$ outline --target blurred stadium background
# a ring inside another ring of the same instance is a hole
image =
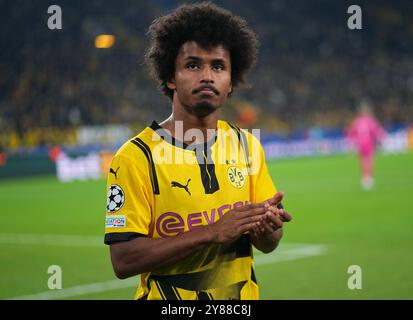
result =
[[[259,128],[271,173],[279,189],[286,191],[285,205],[294,216],[294,221],[288,225],[282,245],[272,255],[256,255],[257,273],[263,299],[413,299],[412,255],[413,127],[413,4],[409,1],[356,1],[301,0],[247,1],[222,0],[215,2],[246,18],[260,36],[261,48],[258,63],[250,75],[250,88],[238,89],[223,111],[223,117],[244,127]],[[112,272],[108,250],[103,244],[105,198],[105,177],[112,154],[124,141],[138,132],[153,120],[161,120],[170,114],[169,101],[160,94],[143,64],[147,28],[153,19],[176,7],[182,1],[102,1],[0,1],[0,211],[3,222],[0,226],[0,299],[131,299],[138,279],[116,280]],[[371,101],[375,114],[388,133],[376,160],[376,186],[367,193],[360,188],[358,161],[353,149],[345,138],[345,130],[363,99]],[[49,265],[62,266],[63,290],[49,290],[47,286]],[[361,5],[363,30],[349,30],[347,9],[350,4]],[[350,290],[347,285],[350,265],[359,265],[364,273],[362,290]],[[62,7],[62,30],[49,30],[47,9],[52,3]]]

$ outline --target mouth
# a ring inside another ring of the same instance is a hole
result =
[[[212,91],[213,90],[208,89],[204,89],[198,92],[202,95],[213,96],[216,94]]]
[[[193,91],[193,94],[199,94],[205,96],[210,96],[219,95],[219,94],[218,90],[211,86],[203,86],[198,88]]]

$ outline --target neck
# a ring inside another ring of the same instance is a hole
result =
[[[188,144],[196,143],[195,144],[203,143],[211,139],[216,129],[220,111],[219,109],[208,115],[200,118],[193,114],[187,112],[185,109],[176,107],[174,103],[172,114],[167,119],[160,123],[162,127],[170,131],[173,137]],[[190,130],[192,129],[198,129],[196,130]]]

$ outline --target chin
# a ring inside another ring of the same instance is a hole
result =
[[[199,117],[205,117],[216,111],[219,107],[220,106],[216,106],[211,103],[207,101],[203,101],[196,104],[191,107],[190,108],[191,113],[192,113]]]

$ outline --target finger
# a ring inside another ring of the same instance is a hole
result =
[[[277,192],[274,196],[273,198],[267,200],[270,205],[274,205],[275,206],[279,204],[282,200],[284,196],[284,192]]]
[[[280,209],[276,209],[278,208],[274,206],[270,206],[268,210],[274,214],[277,215],[281,214],[280,213]]]
[[[250,232],[254,230],[254,228],[257,228],[257,224],[254,222],[252,223],[248,223],[240,226],[238,229],[239,234],[243,234],[245,232],[250,231]]]
[[[266,225],[265,219],[261,219],[257,224],[257,237],[259,237],[263,235],[264,233],[268,232],[268,228],[272,229],[271,228],[271,226]]]
[[[258,207],[260,208],[255,208],[250,211],[251,215],[260,215],[265,214],[268,210],[267,208],[263,207]]]
[[[251,216],[262,215],[268,210],[264,207],[256,207],[258,208],[254,208],[247,211],[236,212],[236,219],[238,219],[238,220],[250,217]]]
[[[267,223],[271,223],[272,224],[277,228],[281,228],[283,226],[283,222],[280,216],[278,215],[276,215],[271,212],[268,212],[270,213],[265,215],[265,216]]]
[[[284,210],[280,210],[280,215],[283,221],[288,222],[290,222],[292,220],[292,216],[287,212]]]
[[[276,215],[278,215],[280,216],[282,221],[284,222],[288,222],[292,220],[292,216],[282,208],[280,210],[279,206],[280,207],[281,204],[281,207],[282,207],[281,203],[279,203],[279,205],[276,207],[272,206],[268,209]]]
[[[260,222],[257,222],[254,227],[252,231],[254,236],[257,237],[259,236],[260,232]]]
[[[274,218],[274,222],[277,228],[278,230],[278,228],[282,228],[283,226],[283,222],[279,216],[275,216]]]
[[[250,214],[246,216],[235,221],[237,223],[240,225],[242,225],[250,223],[258,222],[262,221],[263,217],[263,216],[265,213],[265,211],[264,211],[260,214]]]
[[[256,208],[263,208],[265,207],[264,203],[253,203],[255,204],[250,203],[242,206],[239,206],[233,209],[233,210],[240,211],[247,211]]]
[[[274,230],[274,229],[271,224],[272,223],[270,223],[266,221],[263,224],[262,222],[263,232],[264,232],[269,234],[273,232]]]

